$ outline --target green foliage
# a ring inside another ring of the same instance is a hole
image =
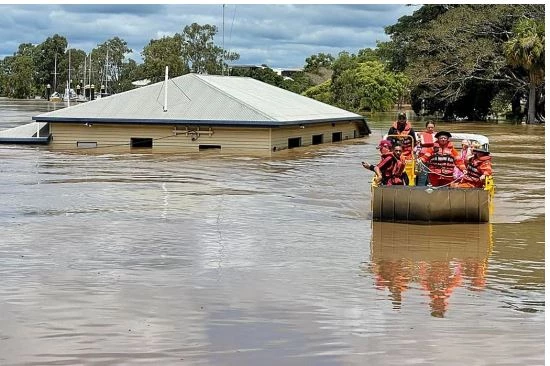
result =
[[[392,70],[403,70],[411,81],[412,104],[417,114],[421,104],[427,107],[429,113],[442,112],[449,118],[456,116],[478,118],[484,119],[488,112],[491,99],[502,89],[526,89],[525,73],[516,66],[508,62],[503,50],[503,45],[508,39],[514,25],[520,19],[544,19],[544,5],[425,5],[411,15],[400,18],[397,24],[386,28],[386,32],[393,38],[390,42],[379,43],[378,53]]]
[[[185,26],[182,35],[182,54],[184,63],[190,71],[195,73],[220,74],[226,69],[226,61],[233,61],[238,60],[240,56],[234,52],[229,52],[225,51],[220,47],[214,44],[213,37],[218,31],[217,27],[209,24],[201,25],[194,23],[189,26]]]
[[[403,74],[390,72],[386,71],[383,64],[379,61],[353,62],[353,58],[343,54],[344,63],[354,65],[345,69],[341,69],[337,77],[333,78],[331,89],[334,101],[341,108],[358,111],[384,111],[391,110],[394,106],[407,91],[408,80]]]
[[[92,65],[93,65],[92,78],[96,85],[104,85],[107,93],[115,93],[121,91],[119,87],[120,79],[121,75],[126,64],[125,61],[126,55],[133,52],[127,45],[127,42],[117,37],[108,40],[94,48],[91,53]]]
[[[154,82],[160,81],[164,79],[165,67],[169,66],[169,75],[172,77],[179,76],[189,72],[188,66],[184,64],[182,56],[182,38],[178,33],[173,37],[164,37],[158,40],[151,40],[148,45],[146,45],[141,54],[142,54],[144,61],[144,73],[147,78]]]
[[[544,81],[545,46],[544,23],[533,19],[525,18],[521,18],[514,26],[513,31],[514,35],[510,40],[504,43],[504,53],[509,64],[513,67],[522,67],[527,73],[527,86],[529,97],[528,114],[527,123],[535,122],[536,106],[536,93],[537,89]]]
[[[7,79],[7,87],[8,85],[7,93],[9,97],[16,98],[26,98],[34,95],[35,90],[33,77],[34,63],[31,55],[26,55],[18,55],[13,58],[11,65],[11,72]]]
[[[309,72],[313,72],[313,73],[317,72],[321,68],[330,68],[334,62],[334,58],[331,54],[319,53],[317,55],[313,55],[305,59],[304,71]]]
[[[282,87],[284,83],[284,80],[282,76],[278,75],[275,71],[268,67],[254,67],[252,68],[235,68],[231,69],[231,75],[233,76],[250,77],[255,79],[278,87]]]
[[[301,94],[310,98],[315,99],[321,102],[329,104],[333,103],[332,99],[331,86],[331,80],[327,80],[321,84],[310,87]]]

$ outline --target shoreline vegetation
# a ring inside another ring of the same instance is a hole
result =
[[[192,72],[197,73],[250,77],[340,108],[362,114],[392,110],[395,105],[409,105],[416,116],[428,116],[442,120],[474,121],[505,120],[530,123],[544,122],[545,109],[544,66],[544,30],[545,10],[543,4],[487,5],[423,5],[411,15],[400,17],[397,23],[384,29],[390,41],[377,43],[377,47],[360,49],[356,55],[343,50],[337,55],[319,53],[306,57],[303,69],[275,70],[266,65],[238,65],[239,54],[225,51],[213,41],[218,31],[216,26],[193,23],[184,27],[181,33],[152,40],[142,50],[143,64],[126,57],[131,51],[124,40],[116,37],[101,43],[89,53],[78,49],[68,49],[68,40],[57,33],[38,45],[20,44],[17,52],[0,60],[0,96],[19,99],[49,98],[52,92],[63,93],[67,84],[78,92],[91,87],[98,93],[114,94],[133,89],[136,81],[158,82],[164,80],[164,68],[168,65],[171,78]]]

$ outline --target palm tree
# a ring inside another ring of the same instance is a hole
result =
[[[528,77],[527,81],[529,94],[528,103],[528,112],[527,123],[533,123],[535,120],[535,106],[536,90],[544,81],[545,44],[544,35],[544,23],[533,19],[529,19],[525,18],[518,21],[514,27],[514,36],[504,44],[504,51],[509,64],[513,67],[521,67],[527,71]]]

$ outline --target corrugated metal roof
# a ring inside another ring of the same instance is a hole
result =
[[[35,116],[33,120],[66,122],[78,120],[103,121],[114,123],[208,123],[250,125],[279,125],[336,120],[356,120],[364,118],[359,115],[288,91],[251,78],[213,75],[188,74],[168,80],[168,107],[166,112],[163,111],[164,97],[164,81],[118,94]]]

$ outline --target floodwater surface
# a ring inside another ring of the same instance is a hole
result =
[[[544,127],[493,123],[438,124],[435,129],[486,134],[490,139],[496,185],[495,208],[491,224],[415,225],[371,222],[370,181],[373,173],[361,167],[361,161],[377,162],[376,144],[391,123],[392,114],[374,116],[369,124],[374,133],[369,137],[340,143],[282,151],[270,157],[237,156],[220,153],[173,154],[59,151],[52,151],[46,146],[0,145],[0,365],[8,365],[368,365],[544,365]],[[31,122],[31,117],[52,108],[48,102],[0,100],[0,130]],[[415,128],[421,129],[423,121],[415,121]]]

